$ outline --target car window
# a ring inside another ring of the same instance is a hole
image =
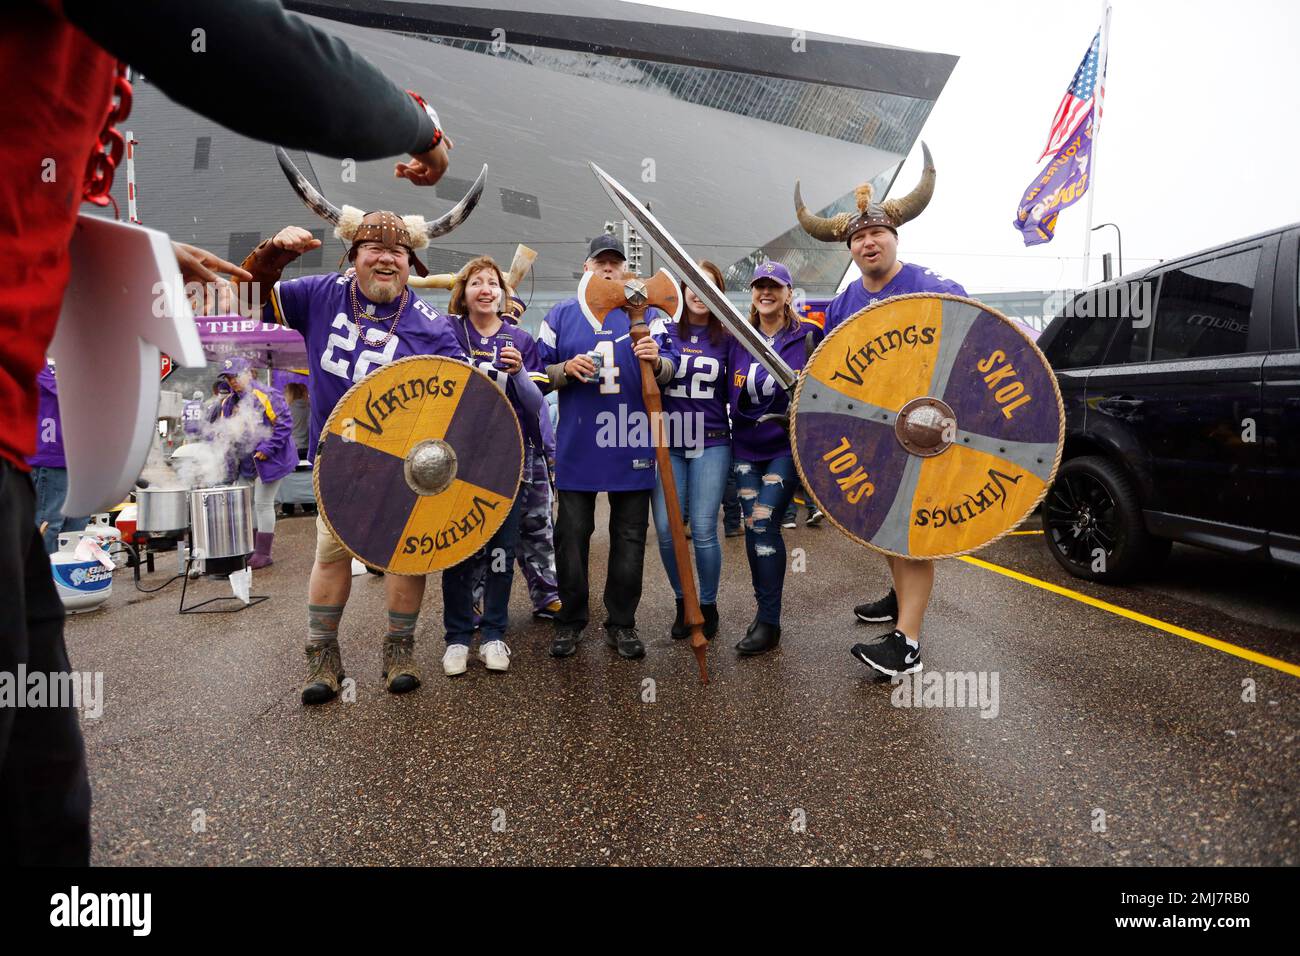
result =
[[[1246,351],[1251,318],[1251,309],[1260,250],[1253,248],[1170,270],[1162,275],[1156,311],[1153,361],[1240,354]]]
[[[1155,300],[1156,279],[1145,279],[1127,283],[1117,288],[1116,293],[1122,297],[1111,304],[1109,315],[1114,320],[1116,331],[1107,350],[1102,365],[1118,365],[1146,361],[1150,344]]]
[[[1054,369],[1067,369],[1093,367],[1100,364],[1116,324],[1105,317],[1093,315],[1094,293],[1090,290],[1086,290],[1067,303],[1063,314],[1069,316],[1051,343],[1046,356]]]

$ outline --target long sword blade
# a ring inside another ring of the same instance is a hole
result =
[[[611,200],[638,232],[659,254],[672,263],[677,273],[689,288],[702,300],[754,358],[788,391],[795,386],[797,375],[726,296],[713,285],[712,281],[651,213],[630,193],[596,164],[588,163],[598,181]]]

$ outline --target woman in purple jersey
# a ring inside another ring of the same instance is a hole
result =
[[[746,547],[757,604],[757,616],[736,648],[742,656],[761,654],[777,647],[781,636],[780,613],[787,556],[779,524],[795,490],[797,474],[786,428],[778,421],[759,421],[764,415],[788,412],[788,398],[775,379],[733,338],[730,350],[730,396],[732,412],[732,465],[744,517]],[[805,337],[809,332],[820,333],[816,326],[803,322],[792,307],[792,280],[785,265],[768,261],[758,267],[752,280],[750,322],[793,370],[803,367],[807,352]]]
[[[717,521],[731,460],[730,433],[727,410],[728,355],[730,339],[720,321],[694,293],[683,286],[684,311],[674,330],[682,356],[671,385],[664,387],[662,401],[675,485],[685,522],[691,527],[705,637],[711,639],[718,631],[717,593],[723,557],[717,536]],[[661,481],[655,488],[652,504],[660,554],[670,583],[676,595],[676,616],[670,636],[680,639],[690,634],[684,623],[684,606],[663,490]],[[715,264],[703,260],[699,264],[720,291],[725,288],[722,273]]]
[[[494,379],[513,404],[529,448],[538,442],[538,412],[543,401],[535,383],[545,380],[535,341],[525,330],[505,322],[500,314],[505,305],[506,282],[502,271],[490,256],[477,257],[462,268],[453,287],[446,319],[465,351],[468,361]],[[442,579],[446,649],[442,661],[445,674],[455,676],[465,673],[475,626],[473,600],[475,580],[486,562],[479,656],[489,671],[505,672],[509,667],[510,650],[504,641],[513,576],[523,494],[520,490],[506,519],[487,544],[481,558],[477,555],[443,572]]]

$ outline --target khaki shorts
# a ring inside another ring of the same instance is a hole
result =
[[[316,537],[315,560],[320,563],[328,563],[349,560],[351,556],[343,547],[338,540],[330,531],[323,519],[318,512],[316,520]]]

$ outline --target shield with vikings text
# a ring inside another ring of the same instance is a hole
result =
[[[1028,517],[1046,493],[1058,466],[1064,437],[1064,414],[1057,381],[1045,357],[1020,327],[992,309],[972,299],[942,294],[918,294],[891,298],[859,312],[834,330],[818,347],[801,372],[792,404],[791,439],[796,464],[805,487],[832,523],[855,540],[883,553],[914,559],[934,559],[972,553],[1010,532]]]
[[[368,565],[396,574],[421,575],[454,566],[482,549],[508,517],[522,476],[523,440],[518,421],[508,399],[486,374],[464,363],[443,357],[419,356],[400,359],[373,372],[350,389],[336,405],[322,431],[314,464],[314,483],[321,517],[347,551]]]

